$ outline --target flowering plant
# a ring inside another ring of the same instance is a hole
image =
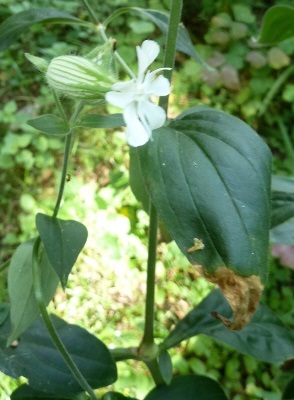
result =
[[[225,392],[215,380],[201,375],[174,376],[169,350],[185,340],[202,333],[228,344],[242,352],[267,362],[280,362],[294,355],[293,335],[270,310],[258,303],[267,278],[271,198],[271,154],[269,148],[253,129],[237,118],[220,111],[201,106],[186,109],[175,118],[166,120],[175,52],[179,50],[205,64],[196,53],[186,30],[180,23],[182,0],[172,0],[170,15],[134,7],[127,7],[112,15],[103,24],[99,23],[87,0],[82,1],[95,23],[90,23],[53,9],[28,10],[4,22],[1,32],[14,32],[13,41],[33,22],[64,22],[83,25],[99,33],[105,44],[84,56],[62,55],[48,62],[31,55],[27,56],[45,76],[53,95],[59,115],[45,114],[28,121],[29,125],[47,134],[64,136],[65,144],[60,186],[52,215],[36,214],[36,236],[18,246],[12,258],[0,268],[8,268],[8,286],[10,305],[1,304],[0,335],[2,346],[0,354],[0,370],[13,378],[24,377],[28,380],[12,393],[11,399],[26,400],[30,398],[111,400],[131,398],[105,388],[117,380],[117,361],[133,359],[146,364],[155,385],[143,400],[208,399],[227,400]],[[70,325],[58,317],[49,315],[46,307],[51,300],[59,283],[66,289],[68,277],[87,240],[87,228],[81,222],[59,218],[59,212],[67,179],[67,168],[75,129],[82,127],[117,129],[126,124],[126,136],[130,149],[130,184],[136,198],[149,206],[149,226],[144,329],[141,340],[136,347],[113,348],[77,325]],[[159,218],[194,270],[219,287],[173,326],[165,338],[155,338],[154,321],[158,222]],[[122,13],[131,11],[155,21],[167,33],[163,66],[153,71],[147,70],[159,54],[160,48],[156,41],[146,40],[137,48],[138,72],[136,77],[125,61],[121,59],[113,40],[107,38],[105,31],[110,21]],[[123,110],[122,114],[97,114],[95,107],[101,99]],[[63,96],[73,100],[73,112],[69,118],[63,107]],[[114,64],[128,73],[130,80],[117,81]],[[271,331],[264,328],[263,321],[271,322]],[[160,97],[158,105],[153,103],[155,97]],[[105,387],[102,393],[95,390]]]

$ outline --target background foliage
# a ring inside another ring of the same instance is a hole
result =
[[[84,252],[69,279],[67,293],[59,288],[49,308],[68,321],[88,328],[103,340],[115,346],[130,346],[137,341],[143,324],[142,313],[145,270],[146,266],[146,234],[147,218],[128,187],[128,147],[122,132],[88,129],[77,133],[73,150],[74,156],[65,195],[66,207],[61,209],[60,217],[81,220],[89,229],[89,238]],[[269,5],[292,3],[288,1],[201,1],[187,0],[184,4],[183,21],[191,34],[198,52],[215,69],[210,71],[182,55],[178,54],[174,79],[174,93],[170,109],[171,115],[179,112],[187,105],[209,105],[240,117],[255,128],[272,149],[274,156],[274,173],[288,177],[294,174],[293,127],[294,96],[293,67],[294,39],[288,40],[275,46],[258,47],[253,39],[258,35],[262,16]],[[40,113],[50,113],[53,102],[43,78],[23,56],[26,52],[50,59],[61,54],[83,54],[83,46],[96,47],[100,38],[88,34],[87,28],[50,25],[45,28],[35,25],[15,44],[2,54],[0,76],[0,94],[2,101],[0,112],[0,241],[0,263],[5,262],[20,242],[31,237],[35,229],[34,215],[38,212],[47,212],[53,208],[52,199],[58,180],[62,139],[44,135],[27,125],[26,121]],[[285,386],[288,374],[293,376],[293,363],[270,365],[237,353],[228,346],[218,343],[206,336],[198,336],[183,343],[179,351],[171,350],[177,373],[199,373],[218,379],[224,386],[231,399],[280,399],[280,388]],[[156,333],[158,338],[164,338],[170,327],[208,294],[212,286],[199,276],[162,231],[161,236],[156,319],[161,321]],[[277,312],[284,322],[293,327],[293,270],[282,266],[280,260],[272,259],[269,282],[262,301]],[[163,37],[149,21],[139,22],[133,15],[122,15],[110,26],[118,42],[121,55],[131,62],[136,62],[133,47],[148,36],[163,44]],[[151,377],[138,374],[143,367],[135,362],[128,362],[131,368],[119,364],[120,379],[114,388],[127,395],[142,396],[152,387]],[[84,19],[86,14],[77,1],[19,1],[1,0],[0,14],[3,19],[14,13],[33,7],[54,7]],[[102,20],[119,6],[130,5],[167,10],[169,1],[139,1],[114,0],[96,4],[96,11]],[[0,399],[4,400],[16,383],[1,375],[0,386]],[[1,273],[1,300],[7,300],[6,275]],[[288,258],[286,263],[293,267],[293,258]]]

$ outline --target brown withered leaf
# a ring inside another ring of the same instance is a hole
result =
[[[199,273],[211,282],[217,284],[220,288],[224,296],[228,302],[233,312],[233,319],[230,320],[222,316],[215,311],[212,311],[212,315],[223,322],[225,326],[232,330],[241,330],[248,323],[255,312],[261,296],[263,288],[260,279],[256,274],[248,277],[243,277],[238,275],[232,270],[224,266],[220,267],[212,274],[208,274],[201,265],[195,265]]]

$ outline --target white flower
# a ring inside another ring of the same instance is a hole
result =
[[[118,82],[113,85],[110,92],[106,93],[105,99],[111,104],[123,109],[123,117],[126,124],[126,130],[127,140],[130,146],[136,147],[144,145],[148,140],[152,138],[152,130],[160,127],[165,123],[166,117],[165,111],[159,106],[154,104],[149,97],[154,96],[167,96],[170,92],[170,84],[168,79],[162,76],[156,76],[158,72],[168,68],[161,68],[152,72],[146,71],[150,64],[155,60],[159,53],[160,49],[159,45],[155,42],[150,40],[145,40],[142,45],[136,47],[138,62],[138,76],[130,81],[124,82]]]

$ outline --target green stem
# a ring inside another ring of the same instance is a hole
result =
[[[41,281],[39,271],[39,267],[38,263],[39,257],[39,252],[41,241],[40,237],[37,237],[34,244],[32,266],[33,284],[36,300],[39,306],[40,312],[49,334],[55,346],[60,353],[73,375],[79,384],[89,395],[92,400],[98,400],[98,398],[95,394],[93,390],[84,377],[72,359],[70,355],[66,349],[57,332],[53,324],[47,311],[46,306],[43,299],[43,294]]]
[[[67,119],[65,112],[62,105],[59,97],[56,91],[52,89],[52,91],[55,103],[60,114],[63,120],[63,121],[68,122]]]
[[[154,342],[154,314],[155,292],[155,274],[156,266],[157,244],[158,217],[154,204],[150,203],[150,216],[149,235],[148,250],[147,273],[147,280],[146,284],[147,288],[145,310],[145,324],[144,333],[142,341],[142,344],[148,344],[152,345]]]
[[[155,292],[155,288],[157,241],[158,217],[157,212],[153,204],[151,202],[150,209],[150,217],[149,236],[148,251],[147,274],[147,290],[146,297],[145,320],[144,335],[139,349],[152,349],[152,345],[154,342],[154,314]],[[182,0],[174,0],[172,1],[166,45],[166,49],[164,61],[164,68],[172,68],[174,64],[178,26],[181,18]],[[168,105],[168,96],[160,98],[159,105],[167,111]],[[171,80],[172,74],[172,70],[169,70],[164,72],[168,79]],[[155,381],[161,381],[160,372],[156,379],[154,375],[153,377]]]
[[[58,212],[60,208],[61,201],[63,196],[64,190],[67,174],[67,170],[71,145],[72,137],[72,133],[69,133],[66,137],[65,148],[63,162],[61,178],[57,199],[53,214],[53,217],[57,217]]]
[[[281,118],[277,118],[277,123],[279,127],[279,129],[281,133],[282,138],[284,142],[285,147],[288,157],[291,161],[292,162],[291,169],[292,174],[294,174],[294,147],[292,142],[290,138],[289,139],[289,134]]]
[[[288,78],[294,71],[294,65],[290,65],[286,70],[285,69],[271,87],[264,99],[258,111],[258,117],[261,117],[266,111],[269,104],[272,100],[280,88]]]
[[[99,21],[96,16],[94,12],[94,11],[90,5],[87,0],[81,0],[81,1],[85,7],[88,11],[90,16],[95,24],[99,25]]]

